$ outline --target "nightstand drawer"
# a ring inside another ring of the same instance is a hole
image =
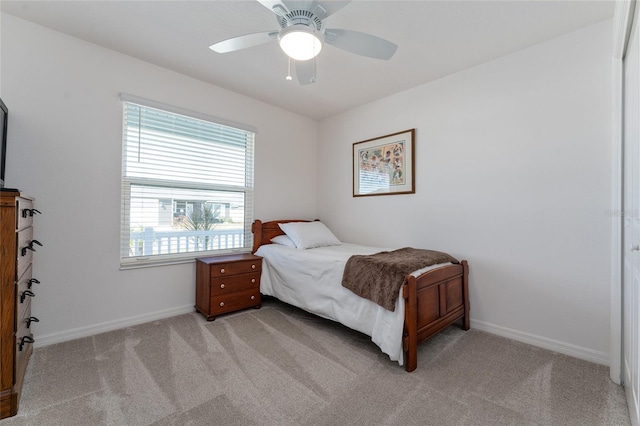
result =
[[[259,305],[261,304],[261,300],[259,288],[251,290],[232,293],[220,296],[211,296],[211,314],[214,315],[233,311]]]
[[[224,294],[249,290],[258,289],[259,291],[260,279],[260,273],[247,273],[249,274],[244,274],[215,278],[211,278],[211,286],[210,291],[212,296],[222,295]]]
[[[261,271],[261,260],[255,260],[253,261],[230,262],[228,263],[214,264],[210,265],[210,269],[211,277],[220,277],[232,275],[242,274]]]

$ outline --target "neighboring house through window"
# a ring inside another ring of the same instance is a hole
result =
[[[220,120],[122,94],[124,114],[123,133],[121,234],[121,266],[125,267],[184,261],[208,254],[251,249],[252,237],[250,230],[253,217],[253,164],[255,131],[246,126],[224,123]]]

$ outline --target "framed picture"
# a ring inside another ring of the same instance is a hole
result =
[[[402,194],[415,193],[414,156],[414,146],[415,128],[404,131],[359,142],[353,144],[353,197],[366,196]]]

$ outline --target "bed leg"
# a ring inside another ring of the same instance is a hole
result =
[[[415,276],[408,276],[405,281],[403,292],[405,300],[405,333],[403,345],[404,353],[405,370],[408,372],[414,371],[417,367],[417,297]]]
[[[465,331],[470,329],[470,309],[469,300],[468,277],[468,271],[469,273],[468,263],[465,259],[460,263],[463,267],[463,286],[464,308],[463,327],[462,327]]]
[[[417,367],[417,348],[416,346],[413,350],[409,349],[409,351],[405,352],[405,369],[407,372],[411,372],[415,370]]]

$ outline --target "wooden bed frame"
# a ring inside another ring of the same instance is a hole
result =
[[[405,300],[405,316],[403,338],[404,361],[406,371],[411,372],[417,368],[417,345],[433,336],[456,321],[461,320],[463,330],[470,329],[469,306],[468,277],[468,264],[466,260],[462,260],[459,264],[453,264],[430,270],[417,277],[408,275],[405,279],[402,289],[402,293]],[[263,222],[256,219],[252,225],[253,239],[253,253],[262,245],[270,244],[273,237],[285,234],[277,224],[289,222],[309,222],[305,220],[293,220],[292,219]]]

